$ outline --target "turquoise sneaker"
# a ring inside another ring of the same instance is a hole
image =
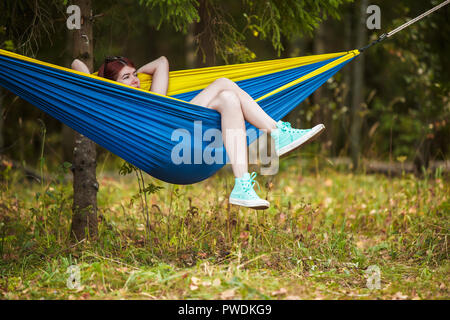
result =
[[[316,138],[324,131],[325,127],[323,124],[316,125],[316,126],[310,129],[298,129],[292,128],[290,122],[282,122],[281,120],[276,123],[277,129],[272,131],[271,135],[274,139],[275,143],[275,150],[278,157],[280,157],[309,141],[311,141]]]
[[[246,172],[242,178],[235,178],[235,185],[230,195],[229,200],[230,204],[238,205],[255,209],[260,210],[267,209],[270,205],[268,201],[259,198],[253,188],[254,184],[258,182],[255,181],[256,173],[254,171],[251,175]],[[259,189],[259,183],[258,186]]]

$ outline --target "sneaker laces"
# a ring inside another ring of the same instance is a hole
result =
[[[298,129],[292,128],[290,123],[288,122],[281,122],[280,128],[282,131],[291,133],[298,132],[304,132],[309,130],[307,129]]]
[[[255,179],[257,175],[257,173],[256,172],[252,172],[250,175],[250,179],[243,182],[243,190],[248,193],[251,190],[253,190],[254,185],[257,184],[259,190],[261,190],[259,184]]]
[[[281,122],[280,128],[282,131],[291,132],[294,130],[291,126],[292,125],[288,122]]]

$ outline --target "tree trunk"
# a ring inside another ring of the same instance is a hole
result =
[[[339,147],[336,147],[334,154],[336,156],[343,154],[348,154],[349,148],[349,140],[350,134],[349,130],[350,126],[349,124],[351,119],[348,111],[342,114],[340,121],[340,131],[333,136],[336,146],[336,140],[339,139],[338,143]],[[343,74],[343,88],[341,109],[345,108],[350,109],[351,103],[351,95],[352,79],[353,63],[348,63],[341,71]],[[344,26],[344,48],[348,50],[355,47],[354,46],[352,27],[354,23],[352,17],[353,16],[350,4],[346,6],[345,15],[343,20]]]
[[[358,169],[361,147],[361,141],[360,137],[361,133],[362,118],[361,115],[362,105],[364,101],[364,56],[362,53],[356,60],[353,66],[352,104],[352,123],[350,136],[351,156],[354,170]],[[368,0],[361,0],[359,4],[358,22],[356,25],[356,47],[359,48],[363,46],[367,41],[366,18],[366,11],[368,4]]]
[[[188,28],[188,32],[185,38],[186,57],[185,66],[188,70],[189,69],[195,68],[196,57],[195,56],[195,26],[194,24],[190,24]]]
[[[210,4],[208,0],[199,0],[199,11],[200,21],[195,24],[195,35],[197,38],[199,49],[197,55],[197,67],[215,66],[215,54],[212,30],[212,18],[210,15]]]
[[[4,111],[3,110],[5,109],[3,105],[3,89],[4,88],[0,87],[0,154],[2,154],[2,151],[4,146],[3,127],[3,115]]]
[[[432,140],[428,138],[425,132],[425,130],[422,130],[422,132],[421,136],[423,137],[420,141],[416,147],[416,151],[415,156],[413,161],[414,165],[415,173],[420,176],[424,173],[423,170],[427,170],[429,168],[430,158],[431,142]]]
[[[79,241],[87,237],[91,239],[96,239],[98,232],[97,209],[97,199],[98,183],[96,179],[96,144],[87,138],[76,132],[75,139],[75,145],[73,153],[73,157],[72,170],[74,178],[73,183],[74,196],[73,205],[73,213],[71,231],[72,239]],[[91,0],[76,0],[72,3],[79,6],[81,10],[81,29],[73,31],[73,58],[77,58],[83,61],[92,73],[93,67],[93,48],[91,10]]]
[[[283,44],[285,50],[283,53],[283,57],[287,58],[294,57],[298,57],[304,55],[307,40],[299,36],[295,36],[289,40],[285,40],[290,42]],[[284,121],[287,121],[293,124],[293,126],[298,128],[307,126],[303,123],[301,121],[302,108],[294,108],[284,119]]]
[[[312,99],[315,106],[318,106],[318,108],[314,115],[314,121],[313,125],[323,123],[327,129],[326,132],[330,132],[331,128],[330,123],[326,120],[329,113],[329,105],[324,104],[325,100],[325,94],[324,85],[321,85],[313,94]],[[325,21],[316,29],[313,44],[313,54],[317,55],[325,53]],[[329,135],[327,134],[322,134],[319,138],[322,146],[324,146]]]
[[[75,136],[76,132],[71,128],[63,123],[62,124],[61,130],[62,146],[62,153],[63,161],[72,162],[73,160],[73,155]],[[73,31],[66,29],[66,48],[67,52],[73,52],[73,40],[72,35]],[[64,64],[70,66],[72,60],[72,54],[66,54],[64,58],[68,60]]]

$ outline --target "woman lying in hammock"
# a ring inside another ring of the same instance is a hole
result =
[[[253,189],[256,173],[248,174],[247,147],[247,142],[245,124],[245,119],[257,128],[267,132],[274,138],[276,155],[281,156],[312,139],[317,137],[325,128],[323,124],[304,130],[292,128],[289,122],[276,121],[269,116],[253,99],[234,82],[226,78],[220,78],[213,82],[192,99],[191,103],[216,110],[221,114],[221,125],[224,144],[235,178],[235,185],[228,200],[232,204],[239,205],[256,209],[265,209],[269,208],[269,202],[260,198]],[[165,57],[161,57],[143,66],[137,70],[132,62],[124,57],[106,58],[104,64],[99,68],[98,76],[102,77],[135,87],[140,89],[140,81],[136,74],[141,73],[152,75],[152,81],[150,91],[164,95],[167,94],[169,78],[169,63]],[[89,73],[87,66],[77,58],[72,64],[72,68],[82,72]],[[226,130],[233,130],[233,139],[226,139]]]

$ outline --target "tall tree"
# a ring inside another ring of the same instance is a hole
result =
[[[71,162],[73,159],[73,155],[75,136],[75,130],[66,125],[62,123],[61,131],[62,153],[62,160],[64,161]],[[72,61],[73,49],[73,41],[72,30],[66,29],[65,34],[66,32],[65,41],[66,41],[65,45],[67,54],[64,55],[65,60],[63,65],[70,65]]]
[[[360,146],[361,141],[360,137],[361,133],[362,115],[361,117],[362,105],[364,102],[364,56],[363,54],[358,57],[353,66],[352,102],[351,104],[352,122],[350,136],[351,156],[354,169],[358,168],[360,155],[361,145]],[[367,41],[366,12],[368,4],[368,0],[360,0],[357,8],[358,12],[358,22],[356,25],[356,47],[359,48],[363,46]]]
[[[198,23],[195,24],[195,31],[194,31],[197,36],[197,41],[202,54],[198,54],[196,63],[197,67],[204,66],[213,66],[215,63],[214,28],[214,15],[212,15],[213,8],[211,2],[207,0],[199,0],[199,8],[198,10],[200,19]]]
[[[98,183],[96,179],[96,144],[83,135],[76,133],[72,167],[73,177],[73,189],[74,193],[73,204],[73,213],[71,229],[71,235],[73,239],[79,241],[88,237],[92,239],[96,238],[98,234],[97,207],[97,199]],[[81,28],[73,31],[73,57],[82,60],[92,73],[93,67],[93,41],[92,18],[92,5],[91,0],[75,0],[72,4],[80,6],[81,16]]]
[[[190,24],[188,28],[187,33],[185,39],[185,49],[186,53],[185,60],[185,67],[189,69],[194,68],[195,68],[195,63],[196,59],[195,54],[195,43],[194,38],[195,30],[195,26],[194,24]]]
[[[2,152],[4,144],[3,131],[3,123],[4,123],[3,119],[4,115],[3,114],[3,90],[0,86],[0,155]]]
[[[347,49],[354,48],[352,38],[353,33],[352,32],[352,20],[351,7],[348,5],[345,11],[344,16],[345,17],[343,22],[344,26],[344,48]],[[344,92],[343,95],[342,107],[348,107],[351,103],[350,98],[351,80],[351,76],[353,64],[349,64],[342,70],[343,74]],[[348,124],[348,116],[343,116],[341,120],[342,121],[341,125],[344,130],[344,136],[348,137],[348,130],[347,132]]]
[[[323,104],[324,100],[325,92],[324,88],[321,86],[314,92],[312,96],[314,105],[318,107],[315,113],[315,123],[325,123],[325,128],[326,126],[328,132],[331,129],[329,123],[326,122],[328,108],[327,104]],[[313,41],[313,54],[324,54],[326,49],[325,48],[325,27],[323,23],[316,29],[315,34]],[[327,135],[323,134],[320,138],[321,141],[324,142]]]

